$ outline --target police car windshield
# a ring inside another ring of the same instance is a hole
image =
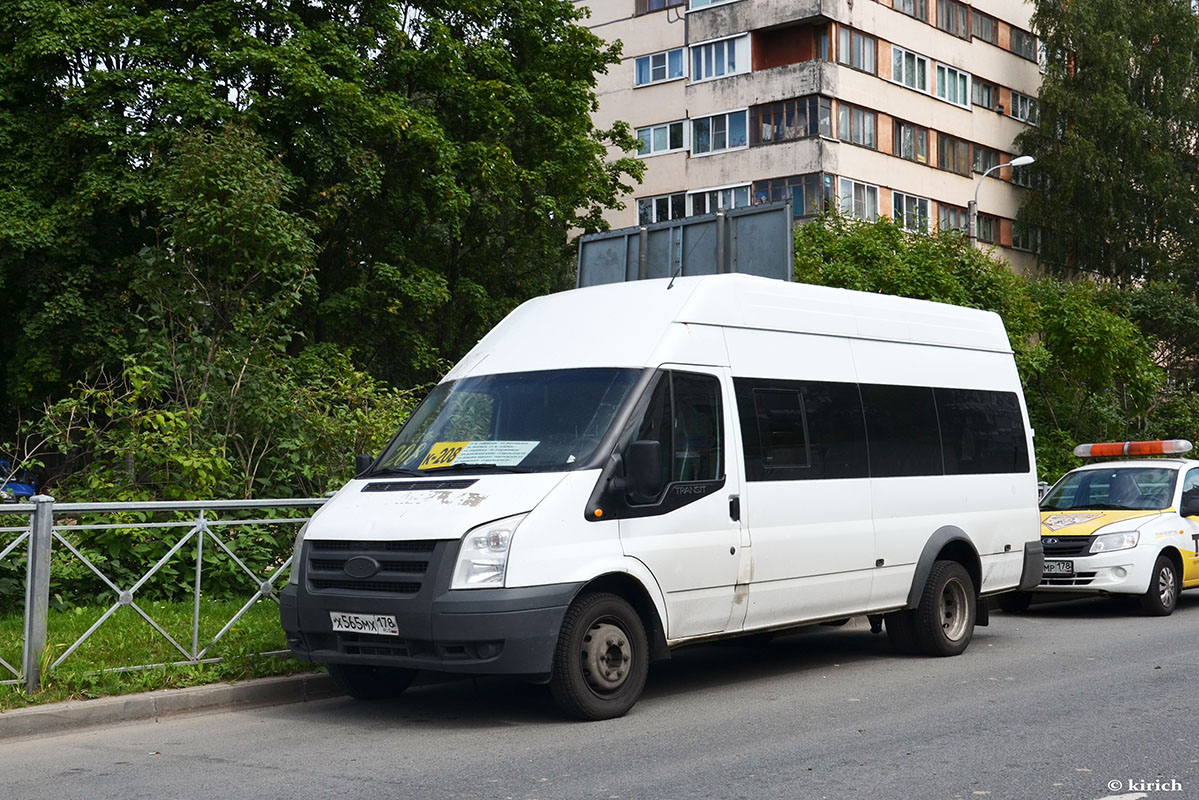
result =
[[[1160,510],[1170,507],[1177,473],[1177,469],[1150,467],[1123,467],[1108,469],[1091,469],[1072,472],[1063,477],[1043,499],[1041,505],[1042,511],[1060,511],[1081,509],[1104,510]]]
[[[428,475],[440,472],[553,472],[580,468],[590,461],[642,371],[634,369],[600,368],[552,370],[477,376],[437,385],[384,451],[373,474],[387,473]]]

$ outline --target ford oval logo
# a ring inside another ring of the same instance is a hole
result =
[[[375,559],[368,556],[356,556],[346,561],[344,568],[345,573],[353,578],[360,579],[364,579],[372,577],[381,570],[381,565]]]
[[[1058,539],[1055,537],[1051,537],[1044,539],[1044,543],[1052,545],[1058,543]]]

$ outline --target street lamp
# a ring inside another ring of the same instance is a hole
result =
[[[985,179],[993,172],[1006,167],[1019,167],[1029,165],[1035,162],[1035,157],[1027,155],[1015,157],[1012,161],[1002,164],[996,165],[986,170],[977,182],[973,201],[971,201],[968,208],[969,224],[969,236],[971,240],[978,240],[978,194]]]

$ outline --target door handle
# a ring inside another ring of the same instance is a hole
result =
[[[730,495],[729,500],[729,513],[732,521],[740,521],[741,512],[739,495]]]

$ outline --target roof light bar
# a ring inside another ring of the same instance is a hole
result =
[[[1181,439],[1169,440],[1137,441],[1104,443],[1082,444],[1075,447],[1073,453],[1076,457],[1085,458],[1124,456],[1139,456],[1181,454],[1191,451],[1194,447],[1190,441]]]

